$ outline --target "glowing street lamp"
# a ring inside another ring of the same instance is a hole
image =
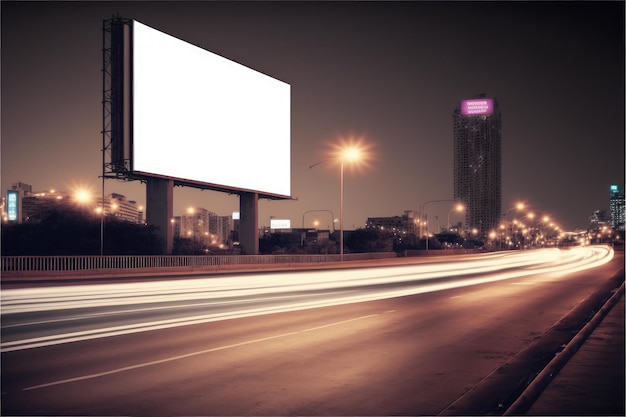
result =
[[[89,203],[91,200],[91,193],[86,189],[81,188],[74,191],[74,199],[81,205]]]
[[[457,207],[462,204],[456,200],[450,199],[445,199],[441,200],[434,200],[428,201],[422,204],[419,215],[421,219],[420,224],[420,239],[423,234],[422,227],[427,225],[427,218],[425,215],[425,209],[427,205],[432,203],[449,202],[457,202]],[[426,227],[426,250],[428,250],[429,233]],[[448,217],[448,225],[449,223],[449,215]]]
[[[504,240],[507,241],[508,237],[508,232],[509,226],[508,215],[511,211],[515,210],[520,211],[524,209],[525,207],[524,203],[519,202],[513,207],[508,210],[505,214],[505,221],[506,225],[505,232]]]
[[[351,138],[347,140],[341,140],[339,144],[333,146],[331,153],[331,157],[311,165],[309,168],[310,169],[322,163],[330,161],[339,161],[340,165],[340,216],[339,220],[340,226],[340,260],[343,261],[344,247],[344,234],[343,221],[344,205],[343,201],[344,193],[344,167],[346,163],[355,166],[359,164],[367,164],[371,156],[369,151],[370,145],[364,145],[362,139]]]
[[[532,212],[531,212],[524,216],[523,216],[518,220],[514,220],[513,224],[514,223],[518,225],[518,229],[521,225],[521,227],[525,227],[525,219],[529,219],[529,223],[532,227],[533,220],[535,216],[536,215]]]
[[[450,217],[451,213],[456,211],[457,212],[459,213],[465,210],[465,206],[463,204],[459,203],[449,211],[448,216],[448,223],[447,221],[448,226],[448,230],[449,232],[451,228],[450,223]]]
[[[340,158],[341,169],[340,170],[340,260],[343,261],[344,247],[344,200],[344,166],[346,162],[350,163],[354,163],[358,161],[360,156],[360,152],[358,148],[349,147],[344,149],[342,154]]]
[[[521,233],[524,243],[523,245],[526,245],[527,234],[530,238],[532,231],[533,220],[535,217],[535,213],[531,212],[526,215],[522,217],[518,220],[514,220],[513,223],[516,224],[518,232],[516,233]],[[526,223],[526,219],[528,219],[528,226]]]

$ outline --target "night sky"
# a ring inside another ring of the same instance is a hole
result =
[[[502,113],[503,213],[521,200],[538,212],[550,215],[563,229],[585,228],[594,209],[608,210],[609,184],[624,184],[624,2],[142,2],[1,2],[1,171],[3,192],[18,180],[32,185],[35,190],[68,190],[77,185],[89,186],[95,195],[100,195],[102,164],[102,21],[115,14],[141,22],[290,84],[291,88],[292,160],[292,201],[260,201],[259,225],[269,225],[270,216],[291,219],[293,227],[300,227],[305,211],[329,210],[339,217],[339,168],[324,163],[309,170],[309,166],[327,157],[327,152],[343,138],[356,137],[371,145],[373,159],[367,167],[345,173],[345,228],[362,227],[368,217],[402,215],[405,210],[417,210],[426,201],[453,198],[452,112],[461,100],[482,93],[497,99]],[[174,213],[178,215],[189,206],[203,207],[224,216],[240,209],[238,196],[176,187]],[[144,205],[145,185],[106,180],[106,193],[117,192]],[[450,204],[429,204],[428,218],[445,226]],[[321,228],[330,227],[330,214],[320,211],[307,214],[305,227],[319,219]],[[237,165],[237,145],[232,148],[233,169],[246,169]],[[259,157],[272,164],[272,148]]]

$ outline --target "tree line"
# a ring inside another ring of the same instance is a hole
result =
[[[98,217],[88,216],[77,207],[48,208],[40,214],[37,219],[14,224],[3,223],[1,231],[1,252],[3,256],[45,256],[98,255],[102,253],[106,255],[162,255],[162,247],[154,226],[139,224],[118,220],[113,217],[105,217],[103,224]],[[345,232],[344,253],[389,252],[404,253],[409,250],[422,250],[426,248],[426,240],[411,234],[402,235],[375,228],[364,228]],[[303,240],[299,233],[279,233],[262,236],[259,241],[259,254],[339,254],[338,233],[331,234],[329,239],[315,241]],[[173,255],[202,255],[214,253],[191,239],[175,238]],[[455,235],[438,235],[429,239],[427,248],[435,250],[451,245],[476,247],[477,242],[468,242]]]

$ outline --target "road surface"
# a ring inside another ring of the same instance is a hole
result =
[[[590,317],[594,310],[623,281],[623,253],[615,254],[604,246],[569,250],[545,250],[465,257],[449,261],[391,267],[254,275],[236,277],[121,284],[16,289],[2,292],[2,415],[59,415],[394,415],[491,414],[503,411],[520,390],[520,382],[532,377]]]

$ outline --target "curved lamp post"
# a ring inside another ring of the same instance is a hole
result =
[[[323,210],[313,210],[305,211],[302,216],[302,229],[304,229],[304,223],[305,215],[309,213],[316,212],[326,212],[330,213],[331,217],[331,221],[333,228],[333,233],[335,229],[334,224],[335,220],[333,212],[330,210],[325,210],[321,209]],[[303,246],[304,236],[304,231],[302,232],[301,241],[301,247]]]
[[[340,260],[343,261],[344,249],[343,240],[344,242],[343,218],[344,206],[343,200],[344,188],[344,167],[346,162],[354,164],[365,159],[366,159],[365,151],[365,147],[359,143],[344,143],[336,148],[335,156],[318,162],[310,166],[309,165],[309,170],[320,164],[330,161],[339,160],[340,164],[340,217],[339,221],[340,225]]]
[[[458,200],[450,199],[443,199],[441,200],[434,200],[428,201],[424,203],[421,205],[420,214],[420,238],[423,234],[422,227],[423,227],[425,215],[424,211],[426,206],[429,204],[433,203],[444,202],[458,202]],[[428,250],[428,235],[427,233],[426,240],[426,250]]]
[[[460,213],[461,212],[465,210],[465,206],[461,203],[459,203],[449,211],[448,215],[448,219],[447,224],[448,230],[449,232],[451,228],[450,223],[450,217],[451,213],[456,212]]]

